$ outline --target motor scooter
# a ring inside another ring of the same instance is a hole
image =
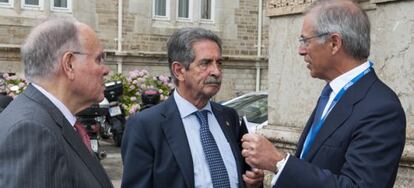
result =
[[[145,109],[149,108],[159,103],[160,101],[160,94],[157,90],[153,89],[147,89],[149,90],[145,90],[141,95],[142,105],[141,111]]]
[[[100,146],[99,141],[101,138],[100,130],[102,126],[105,122],[105,117],[109,112],[109,108],[98,104],[95,104],[87,108],[76,114],[78,121],[79,121],[84,125],[87,132],[90,138],[91,146],[92,151],[96,154],[97,158],[101,160],[105,158],[106,158],[106,152],[101,150]]]
[[[116,146],[120,147],[122,142],[123,130],[124,132],[126,120],[125,115],[125,111],[120,102],[120,97],[123,93],[123,85],[121,81],[112,81],[110,82],[105,83],[105,89],[104,94],[109,103],[109,113],[106,117],[106,120],[110,127],[110,132],[112,133],[112,137]]]

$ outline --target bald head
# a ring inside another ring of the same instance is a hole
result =
[[[30,33],[21,48],[21,55],[24,66],[25,75],[28,80],[36,83],[36,80],[42,80],[50,78],[57,73],[57,66],[63,54],[67,51],[73,49],[79,49],[81,46],[79,36],[79,28],[89,27],[84,24],[82,24],[74,20],[64,19],[52,19],[44,22],[32,29]]]
[[[359,60],[366,60],[370,53],[370,23],[367,15],[359,5],[353,1],[349,0],[320,0],[313,3],[305,12],[305,16],[310,17],[314,20],[314,34],[317,35],[325,33],[337,33],[341,36],[345,52],[352,57]]]

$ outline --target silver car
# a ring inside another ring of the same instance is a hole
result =
[[[254,92],[245,94],[227,101],[222,103],[223,105],[234,108],[238,113],[239,117],[241,117],[245,122],[249,132],[252,133],[256,132],[256,130],[261,129],[265,125],[267,125],[268,115],[268,110],[267,99],[268,95],[267,92]]]

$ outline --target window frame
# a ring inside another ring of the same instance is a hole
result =
[[[73,1],[71,0],[67,0],[67,6],[66,8],[62,7],[55,7],[54,4],[54,0],[50,0],[50,7],[51,5],[50,9],[53,11],[58,12],[71,12],[72,10],[72,5]]]
[[[211,6],[210,19],[208,19],[202,18],[202,6],[201,8],[202,4],[201,0],[198,2],[200,3],[199,6],[200,18],[200,22],[205,23],[214,23],[215,17],[215,0],[211,0]]]
[[[8,2],[7,3],[3,2],[0,2],[0,7],[10,8],[14,7],[14,0],[8,0]]]
[[[160,20],[170,20],[170,9],[171,9],[170,5],[170,3],[171,5],[170,0],[165,0],[166,2],[166,14],[165,16],[157,15],[156,14],[156,9],[155,5],[157,0],[153,0],[152,3],[153,1],[152,5],[153,3],[153,9],[152,9],[153,11],[152,16],[153,14],[153,19]]]
[[[177,0],[176,1],[176,16],[177,20],[182,21],[192,21],[193,17],[193,0],[187,0],[189,1],[188,4],[189,4],[188,7],[188,18],[184,17],[179,17],[179,2],[181,1]]]
[[[25,0],[21,0],[21,7],[22,9],[37,10],[43,10],[44,2],[44,0],[39,0],[39,4],[37,5],[32,5],[26,4]]]

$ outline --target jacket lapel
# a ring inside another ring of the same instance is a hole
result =
[[[188,141],[179,111],[174,99],[173,95],[167,99],[168,100],[164,103],[165,111],[160,113],[164,118],[161,123],[161,125],[172,152],[182,173],[185,180],[186,185],[190,188],[194,188],[194,177],[193,164],[190,147],[189,146]]]
[[[232,129],[240,125],[233,125],[234,119],[232,122],[229,118],[229,115],[223,115],[225,114],[222,107],[220,107],[216,104],[212,102],[211,103],[212,110],[230,146],[237,166],[237,170],[239,179],[239,182],[243,182],[241,175],[243,174],[242,169],[242,164],[241,164],[244,160],[241,155],[241,151],[237,145],[236,144],[238,143],[235,136],[232,136]],[[238,187],[243,187],[242,185],[244,184],[240,183],[239,185],[241,185]]]
[[[63,125],[63,129],[62,134],[65,139],[70,145],[72,148],[77,154],[95,177],[96,177],[103,187],[107,187],[106,186],[111,184],[112,183],[108,181],[109,179],[104,170],[102,166],[99,162],[97,158],[92,154],[89,151],[85,146],[78,135],[69,123],[65,124],[67,125]]]
[[[369,87],[366,87],[372,85],[374,81],[378,79],[373,69],[371,72],[364,76],[356,83],[348,89],[340,100],[328,115],[323,125],[315,139],[314,143],[312,145],[311,149],[304,159],[309,162],[322,145],[336,129],[340,127],[351,115],[353,110],[353,106],[365,96]]]
[[[25,91],[25,95],[41,104],[48,111],[50,115],[55,121],[57,126],[61,127],[61,133],[66,141],[67,141],[72,148],[101,184],[104,188],[108,185],[112,185],[109,179],[104,170],[97,159],[92,155],[83,143],[80,138],[77,134],[74,129],[60,111],[50,100],[34,87],[30,84]]]
[[[297,148],[295,154],[296,157],[299,158],[302,150],[303,149],[303,145],[307,135],[309,133],[314,117],[314,116],[316,112],[316,105],[315,107],[305,126],[304,130],[303,130],[299,140],[297,144]]]

